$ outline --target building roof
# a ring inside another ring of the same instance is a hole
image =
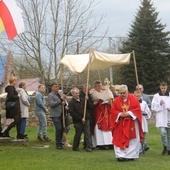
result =
[[[0,56],[0,85],[2,85],[3,84],[5,75],[6,67],[7,56]]]
[[[40,84],[39,81],[41,79],[37,78],[31,78],[27,79],[19,79],[17,80],[17,84],[15,86],[17,89],[20,82],[25,82],[26,84],[26,89],[29,95],[34,95],[34,94],[38,89],[38,85]],[[0,93],[0,98],[6,98],[7,93],[2,93],[1,95]]]
[[[34,92],[38,90],[38,86],[40,83],[39,84],[40,79],[38,78],[30,78],[26,79],[18,79],[17,81],[17,85],[16,83],[15,87],[18,87],[20,82],[25,82],[26,84],[26,90],[29,91],[34,91]]]

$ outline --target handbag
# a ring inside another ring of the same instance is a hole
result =
[[[13,101],[9,102],[6,102],[6,108],[9,109],[14,108],[16,104],[16,102],[11,102]]]
[[[66,126],[70,126],[68,125],[73,124],[72,116],[69,114],[71,113],[67,113],[67,116],[65,116],[65,122]]]

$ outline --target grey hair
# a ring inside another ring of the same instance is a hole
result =
[[[96,80],[94,83],[94,86],[98,84],[101,84],[101,81],[100,80]]]
[[[128,90],[128,89],[127,85],[122,84],[122,86],[121,84],[119,89],[126,89],[127,92]]]
[[[115,86],[114,85],[110,85],[110,87],[115,88]]]
[[[75,87],[71,89],[71,94],[73,95],[74,92],[79,92],[80,90],[76,87]]]
[[[137,86],[136,84],[136,87],[140,86],[144,87],[143,86],[142,84],[138,84]]]
[[[83,85],[83,88],[89,87],[90,88],[91,87],[89,83],[88,85],[87,83]]]

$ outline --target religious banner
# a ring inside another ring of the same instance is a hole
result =
[[[8,37],[8,39],[12,39],[17,35],[23,32],[24,32],[24,24],[23,19],[21,13],[22,12],[20,8],[17,5],[15,1],[16,0],[0,0],[0,31],[1,33],[4,29],[5,30]]]

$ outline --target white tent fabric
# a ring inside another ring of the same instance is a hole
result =
[[[65,55],[60,62],[60,64],[62,64],[66,66],[75,74],[79,74],[83,72],[87,67],[89,62],[90,62],[90,70],[101,70],[107,68],[111,66],[118,65],[122,65],[129,64],[130,62],[130,57],[131,53],[121,54],[112,54],[102,53],[97,51],[93,51],[88,54],[69,55]]]

